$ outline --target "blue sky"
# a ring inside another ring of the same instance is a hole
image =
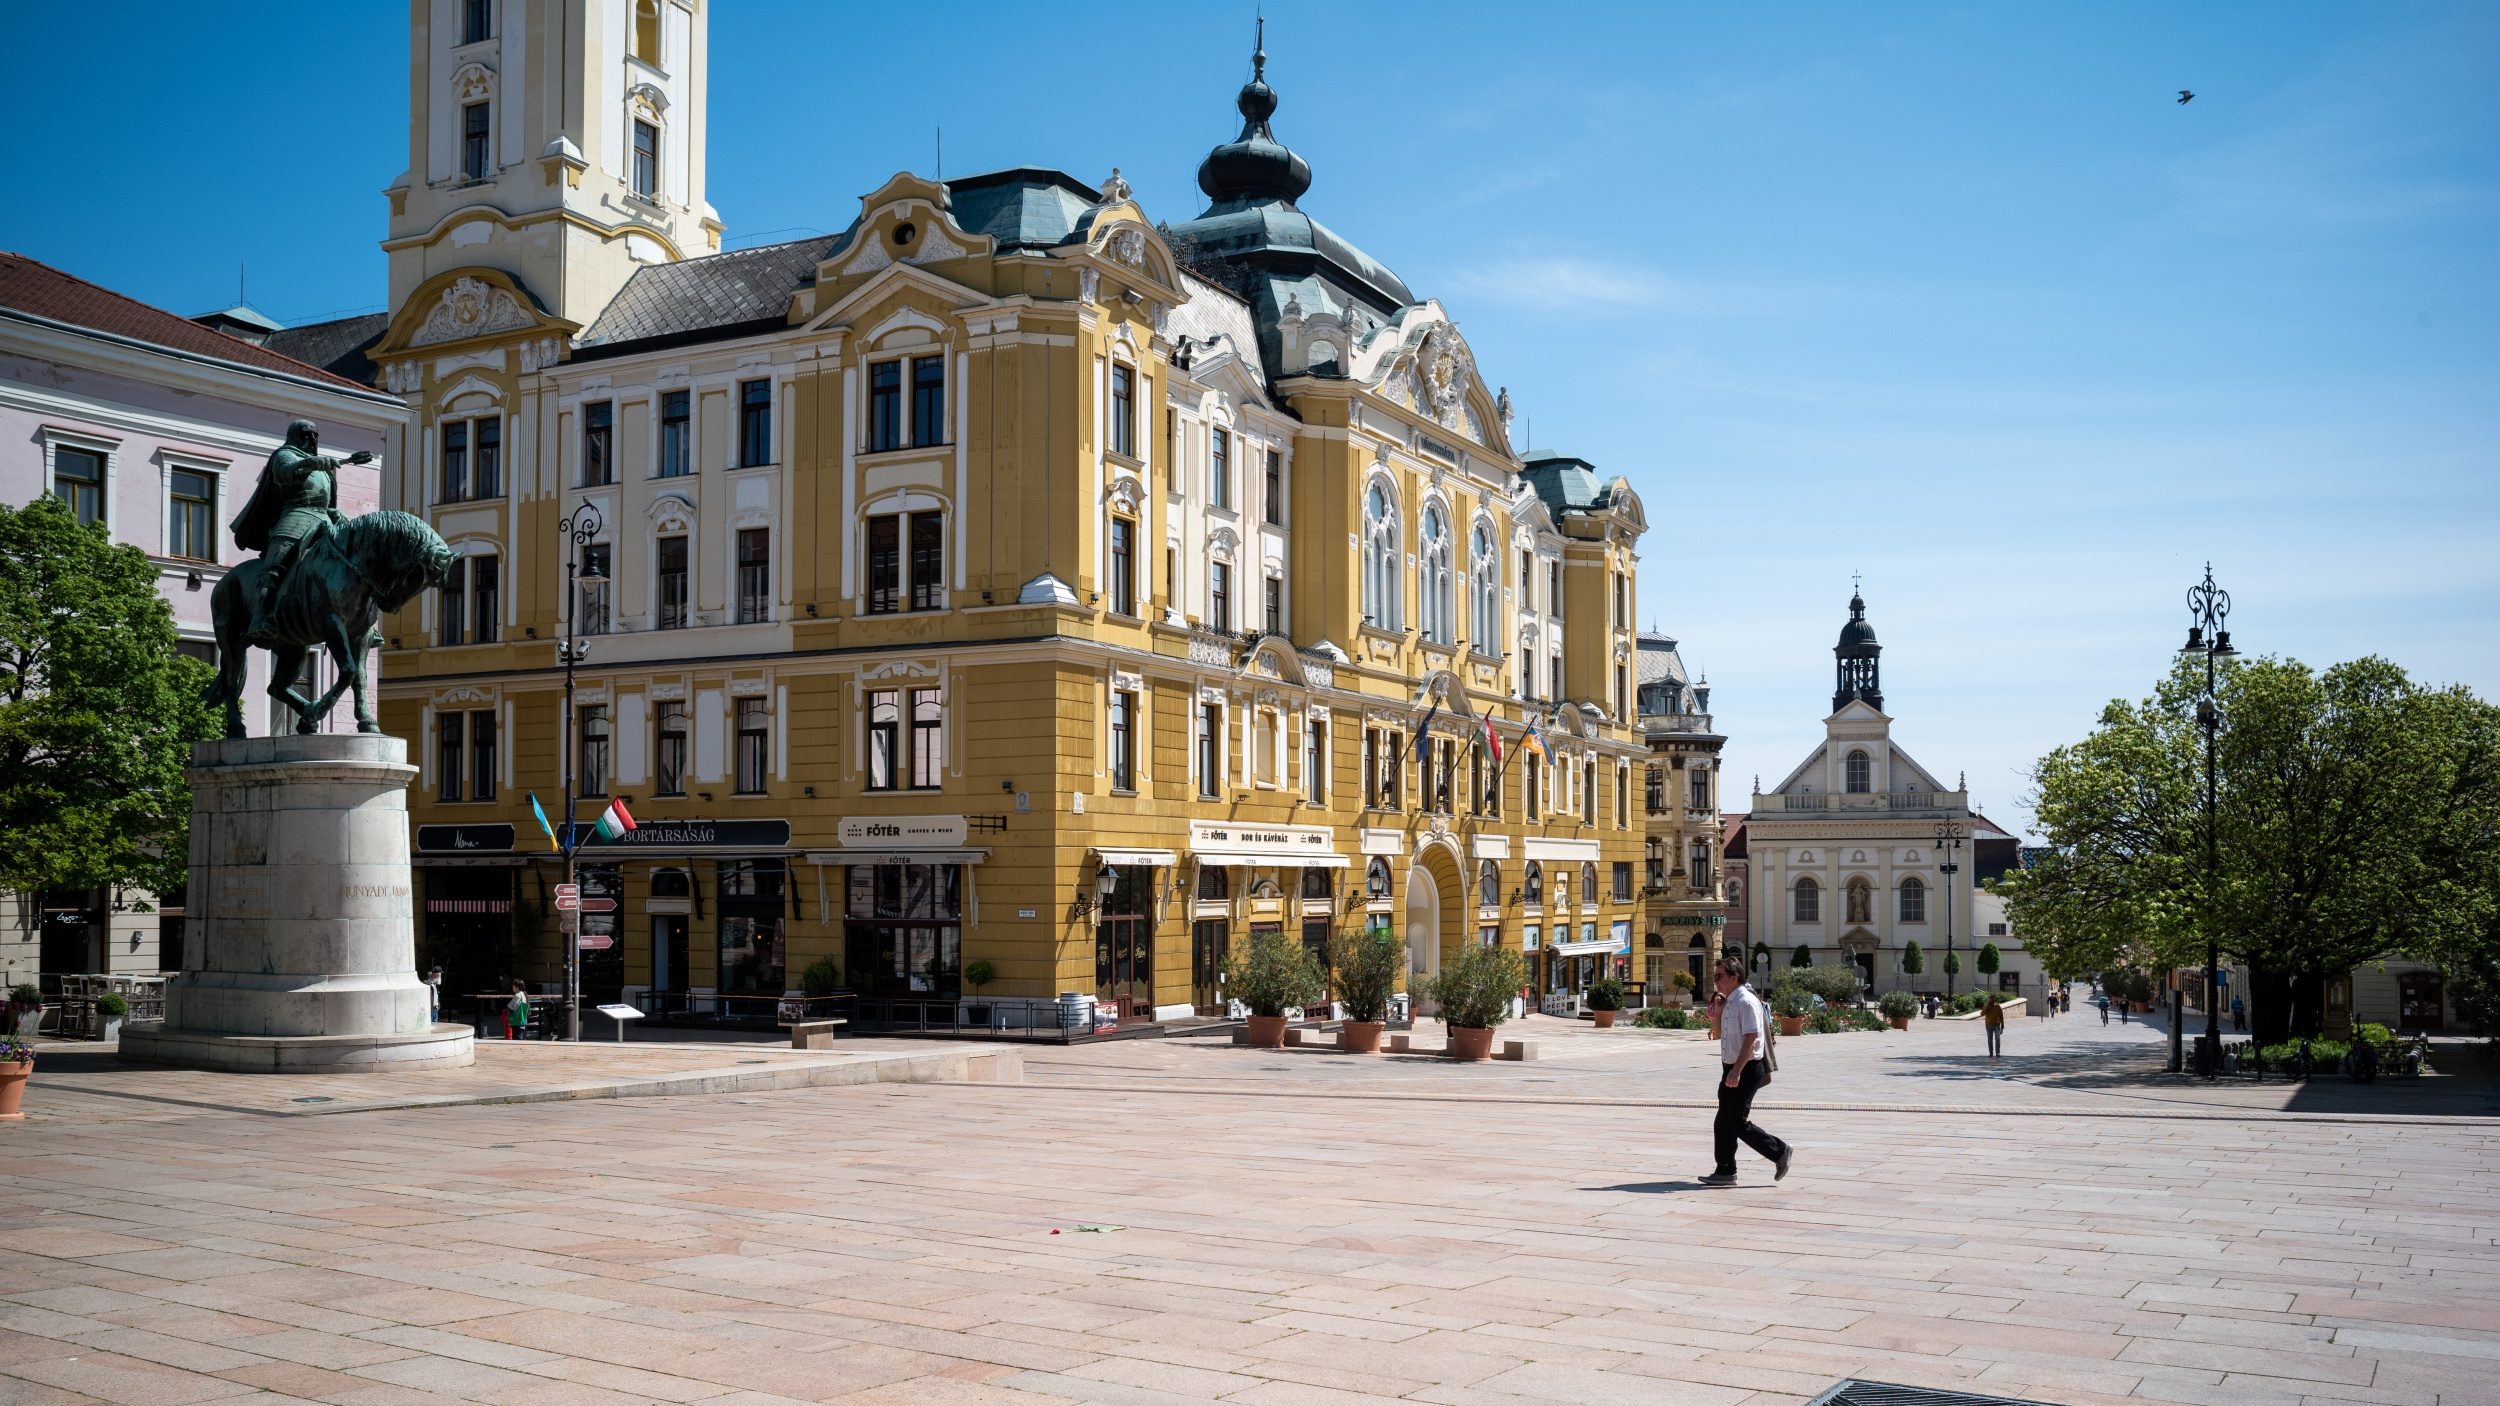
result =
[[[2377,651],[2427,679],[2500,687],[2500,7],[2486,5],[1348,5],[1268,4],[1277,132],[1316,168],[1306,208],[1452,309],[1489,379],[1509,387],[1538,440],[1628,474],[1649,506],[1641,605],[1710,676],[1732,777],[1775,783],[1817,738],[1852,570],[1862,572],[1903,744],[2017,825],[2025,765],[2086,728],[2105,699],[2143,692],[2185,630],[2182,594],[2212,559],[2243,647],[2325,663]],[[75,61],[24,65],[0,244],[187,313],[227,303],[248,260],[252,302],[288,321],[371,307],[382,298],[382,188],[406,165],[404,7],[368,4],[39,6],[11,21],[26,53],[112,57],[110,85]],[[892,170],[929,170],[939,113],[950,172],[1044,164],[1097,181],[1116,163],[1159,218],[1196,212],[1195,164],[1234,132],[1252,9],[1234,4],[995,9],[940,21],[923,7],[729,0],[713,5],[712,197],[738,244],[839,228]]]

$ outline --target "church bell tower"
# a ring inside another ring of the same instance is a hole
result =
[[[1865,604],[1854,590],[1849,605],[1851,618],[1842,627],[1834,652],[1836,660],[1836,686],[1831,709],[1836,713],[1852,701],[1861,701],[1880,711],[1883,704],[1879,673],[1881,647],[1871,626],[1865,618]]]
[[[587,326],[638,266],[717,252],[722,225],[704,196],[709,0],[411,0],[409,165],[389,189],[389,297],[395,310],[425,281],[452,269],[483,267],[507,274],[554,316]]]

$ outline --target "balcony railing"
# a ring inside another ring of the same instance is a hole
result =
[[[1758,813],[1774,810],[1791,813],[1875,812],[1929,814],[1966,809],[1966,792],[1921,792],[1847,793],[1811,793],[1770,797],[1756,794],[1753,809]]]

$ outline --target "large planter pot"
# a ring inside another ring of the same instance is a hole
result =
[[[1784,1037],[1794,1037],[1803,1034],[1807,1018],[1803,1016],[1776,1016],[1778,1034]]]
[[[1591,1012],[1596,1029],[1608,1029],[1613,1027],[1619,1012],[1615,1010],[1596,1010]]]
[[[1494,1031],[1490,1028],[1450,1027],[1448,1033],[1448,1053],[1452,1058],[1464,1061],[1484,1061],[1490,1057]]]
[[[124,1017],[106,1017],[103,1022],[103,1030],[102,1039],[107,1042],[117,1042],[123,1025]]]
[[[1906,1031],[1909,1027],[1909,1017],[1888,1017],[1890,1027],[1897,1031]]]
[[[14,1020],[15,1032],[20,1039],[32,1041],[38,1034],[44,1008],[37,1006],[17,1010]]]
[[[1249,1043],[1252,1048],[1282,1049],[1287,1020],[1284,1016],[1261,1016],[1253,1014],[1247,1017]]]
[[[1361,1054],[1377,1054],[1381,1051],[1385,1022],[1362,1022],[1348,1020],[1340,1026],[1342,1052]]]
[[[0,1062],[0,1120],[23,1120],[21,1106],[24,1090],[34,1064],[32,1059]]]

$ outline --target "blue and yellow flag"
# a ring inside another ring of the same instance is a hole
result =
[[[534,792],[528,793],[529,803],[535,817],[548,838],[551,850],[560,851],[561,847],[557,840],[548,818]]]
[[[1526,730],[1522,739],[1522,751],[1532,749],[1545,761],[1550,765],[1552,760],[1552,754],[1537,718],[1533,714],[1527,719]]]

